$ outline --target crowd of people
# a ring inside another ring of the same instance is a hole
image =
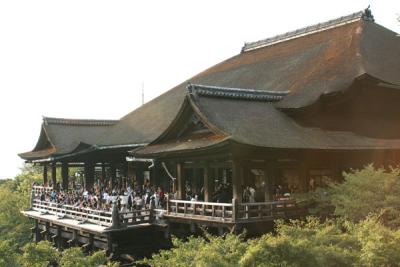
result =
[[[176,199],[176,195],[167,193],[160,187],[153,186],[145,182],[144,185],[129,185],[125,184],[125,186],[117,185],[113,187],[95,185],[92,190],[87,190],[80,186],[72,185],[70,190],[64,190],[57,186],[52,190],[40,190],[35,192],[34,198],[44,201],[51,202],[62,205],[69,205],[75,207],[107,211],[111,211],[113,203],[117,203],[120,212],[124,212],[149,208],[151,203],[156,209],[163,209],[166,205],[166,195],[168,194],[169,199]],[[209,202],[222,203],[230,203],[232,200],[232,187],[229,183],[218,184],[210,198]],[[264,201],[264,191],[250,186],[245,186],[242,190],[242,202],[247,202],[251,203],[260,201]],[[204,201],[204,187],[198,192],[192,191],[189,185],[186,185],[186,200],[193,201]],[[283,186],[278,185],[273,188],[273,198],[277,200],[289,198],[291,194],[289,190]]]
[[[95,186],[92,190],[87,190],[77,186],[68,190],[58,190],[54,189],[50,191],[42,190],[36,191],[34,198],[44,201],[56,203],[62,205],[68,205],[81,208],[85,208],[108,211],[112,211],[112,203],[117,203],[120,212],[125,212],[134,210],[138,210],[149,207],[151,200],[156,208],[163,208],[165,205],[165,193],[161,187],[150,186],[148,183],[142,186],[116,186],[112,188]]]

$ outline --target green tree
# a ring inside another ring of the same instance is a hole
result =
[[[151,259],[146,259],[140,262],[141,263],[156,267],[169,266],[185,267],[190,266],[200,266],[204,267],[209,266],[233,266],[239,266],[239,260],[246,250],[248,244],[243,240],[243,236],[239,235],[229,234],[219,237],[206,234],[206,238],[200,237],[189,237],[187,241],[183,241],[173,237],[173,242],[174,248],[162,251],[158,254],[154,254]]]
[[[300,267],[304,266],[351,266],[357,259],[359,246],[356,239],[345,230],[349,227],[344,223],[338,222],[331,220],[321,224],[317,218],[311,217],[304,221],[296,220],[286,224],[282,221],[277,221],[276,234],[267,234],[258,239],[253,240],[245,254],[240,261],[241,265],[246,267],[255,266],[262,266],[266,267],[275,266],[296,266]]]
[[[58,261],[60,256],[58,251],[54,248],[50,242],[46,241],[42,241],[38,243],[30,243],[26,244],[23,248],[23,253],[20,259],[21,266],[32,267],[43,267],[51,265],[55,265]]]
[[[3,182],[0,186],[0,240],[9,240],[13,244],[15,248],[23,247],[30,239],[30,230],[31,224],[27,218],[21,214],[21,210],[27,209],[30,205],[30,195],[32,183],[41,179],[39,171],[37,168],[31,165],[25,165],[21,173],[12,180],[11,179]]]
[[[17,260],[17,255],[15,251],[15,249],[10,243],[10,241],[0,240],[0,267],[14,267],[19,266]]]
[[[370,213],[381,214],[382,222],[386,225],[392,227],[400,227],[400,169],[394,169],[386,170],[382,168],[375,168],[371,165],[369,165],[360,170],[353,170],[344,174],[344,180],[342,183],[330,184],[329,187],[320,191],[320,195],[325,195],[322,203],[327,199],[335,207],[334,214],[347,218],[353,221],[359,221],[365,219]]]
[[[353,234],[361,246],[358,266],[400,266],[400,230],[393,230],[386,227],[379,223],[379,219],[376,217],[370,217],[354,226]]]
[[[153,266],[207,266],[276,267],[304,267],[313,266],[318,267],[341,266],[345,267],[356,266],[400,266],[400,232],[384,226],[378,216],[370,216],[357,223],[341,219],[333,219],[322,222],[317,218],[311,216],[304,221],[294,220],[287,223],[278,220],[275,233],[266,234],[261,237],[246,241],[242,237],[231,234],[221,237],[191,237],[185,242],[174,238],[174,249],[163,251],[141,262]]]
[[[92,254],[93,255],[86,256],[79,247],[74,247],[64,251],[62,254],[61,261],[60,259],[59,265],[63,267],[73,267],[77,266],[84,267],[89,267],[102,266],[107,263],[107,258],[104,251],[98,251]],[[119,264],[115,264],[110,262],[109,261],[108,266],[113,266],[115,267]]]

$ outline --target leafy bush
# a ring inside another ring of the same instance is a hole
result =
[[[17,260],[17,254],[15,253],[15,249],[12,245],[11,247],[11,242],[9,241],[0,240],[0,267],[14,267],[19,266]]]
[[[59,252],[54,248],[50,242],[46,241],[42,241],[36,244],[34,243],[29,243],[23,247],[23,253],[21,257],[20,262],[22,266],[31,267],[41,267],[46,266],[53,265],[57,263],[59,259]]]
[[[241,257],[246,250],[248,245],[243,239],[242,235],[227,234],[227,235],[218,237],[206,234],[205,238],[201,237],[190,237],[185,242],[176,238],[173,238],[173,242],[174,248],[162,251],[158,254],[153,255],[152,259],[146,259],[140,262],[154,267],[171,266],[184,267],[191,266],[200,266],[204,267],[211,266],[222,266],[230,267],[239,266],[239,261]]]
[[[107,258],[104,251],[100,251],[96,252],[92,255],[86,256],[79,247],[76,247],[65,250],[62,254],[62,257],[59,263],[60,266],[65,267],[73,267],[77,266],[84,267],[101,266],[107,263]]]
[[[259,238],[247,241],[243,240],[243,237],[232,234],[228,234],[223,237],[190,237],[186,243],[174,238],[174,249],[166,250],[154,255],[151,259],[147,259],[141,262],[153,266],[215,266],[272,267],[276,266],[297,267],[316,266],[314,267],[344,266],[400,266],[400,232],[386,227],[381,224],[378,217],[372,216],[357,223],[339,219],[322,222],[314,217],[310,217],[305,221],[295,220],[288,223],[277,221],[276,234],[266,234]]]
[[[372,213],[381,215],[383,223],[388,226],[396,228],[400,226],[400,169],[391,169],[387,171],[381,168],[375,169],[372,165],[368,165],[364,169],[358,170],[353,170],[344,174],[344,181],[341,183],[331,183],[327,189],[321,189],[327,193],[324,198],[320,198],[320,202],[326,207],[326,198],[335,207],[334,214],[355,221],[359,221],[365,219],[368,215]]]

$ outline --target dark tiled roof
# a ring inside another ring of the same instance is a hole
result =
[[[118,121],[112,120],[99,120],[77,119],[68,119],[43,117],[42,130],[36,146],[32,151],[19,154],[20,157],[27,160],[33,160],[41,158],[47,158],[74,152],[82,144],[93,145],[99,143],[99,137],[105,133],[107,129],[113,125]]]
[[[400,39],[397,34],[361,17],[353,22],[337,27],[329,28],[314,34],[310,34],[268,46],[241,53],[214,66],[191,78],[155,99],[128,114],[112,127],[101,139],[100,145],[140,144],[152,142],[166,129],[177,114],[187,92],[187,84],[210,85],[220,88],[250,88],[261,91],[282,93],[291,92],[276,104],[281,109],[295,109],[310,105],[317,101],[322,95],[348,89],[356,77],[364,73],[369,73],[391,83],[400,84]]]
[[[233,99],[200,97],[196,99],[192,98],[194,103],[207,121],[231,137],[230,139],[242,144],[271,148],[315,149],[396,149],[400,148],[400,139],[387,139],[371,138],[346,131],[328,131],[318,128],[310,128],[304,127],[298,124],[290,117],[281,111],[277,109],[273,103],[251,102]]]
[[[192,139],[186,140],[165,140],[161,139],[133,153],[139,156],[149,157],[162,155],[164,156],[170,153],[184,152],[190,149],[196,150],[210,148],[229,140],[238,143],[251,146],[280,149],[307,149],[330,150],[400,149],[400,139],[393,139],[373,138],[347,131],[332,131],[302,126],[282,111],[276,108],[273,103],[226,97],[215,98],[204,95],[198,95],[188,94],[186,101],[190,101],[195,108],[190,109],[201,118],[204,124],[211,125],[225,135],[215,135],[221,138],[205,138],[197,140]],[[191,106],[184,103],[183,106]],[[178,117],[173,121],[179,121]]]
[[[242,52],[245,52],[275,44],[297,38],[303,37],[303,36],[323,31],[333,28],[342,26],[346,24],[351,23],[363,19],[370,21],[375,21],[369,9],[364,10],[366,11],[361,11],[325,22],[309,26],[289,32],[265,39],[254,42],[245,43],[242,49]]]
[[[256,127],[248,137],[244,135],[249,131],[243,125],[253,128],[256,123],[266,123],[270,125],[270,137],[276,136],[276,146],[299,144],[306,142],[301,137],[317,134],[314,132],[308,133],[290,121],[282,119],[285,115],[278,110],[302,108],[313,104],[324,95],[348,89],[356,77],[366,73],[392,84],[400,84],[400,39],[397,34],[373,22],[370,16],[357,14],[351,19],[339,19],[347,23],[331,23],[333,27],[315,28],[306,34],[294,35],[290,39],[282,37],[276,43],[258,47],[236,55],[200,73],[123,117],[100,136],[86,142],[103,146],[142,144],[150,143],[165,131],[177,115],[187,93],[187,83],[214,86],[218,88],[251,88],[257,91],[275,92],[280,95],[290,90],[290,93],[274,104],[257,101],[249,101],[242,98],[220,98],[210,97],[211,87],[203,91],[209,97],[199,97],[208,100],[198,105],[215,105],[227,102],[224,116],[225,122],[217,121],[221,128],[229,128],[237,139],[244,143],[250,143],[246,138],[252,139],[252,143],[262,145],[264,134],[263,130],[258,133]],[[75,136],[67,131],[66,135],[81,139],[79,133]],[[263,118],[254,115],[250,112],[262,112]],[[285,140],[278,140],[277,136],[286,136]],[[251,119],[242,122],[242,115]],[[281,132],[275,131],[275,126],[282,130]],[[299,132],[292,137],[288,133],[295,133]],[[308,147],[315,147],[310,142]],[[332,140],[340,139],[333,136]],[[206,108],[203,110],[214,110]]]
[[[290,91],[278,91],[257,90],[253,89],[233,88],[220,87],[214,86],[210,86],[194,84],[189,84],[187,87],[189,92],[195,95],[215,97],[231,98],[236,99],[248,100],[261,101],[274,102],[282,100],[284,96],[286,96]]]

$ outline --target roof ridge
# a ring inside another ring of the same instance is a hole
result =
[[[92,119],[75,119],[61,118],[47,117],[43,116],[43,123],[47,125],[50,124],[66,125],[83,126],[110,126],[115,124],[119,120],[112,120]]]
[[[250,51],[275,44],[304,36],[315,33],[323,31],[345,25],[362,19],[366,21],[370,21],[374,22],[374,18],[371,12],[370,7],[365,9],[365,10],[353,13],[349,15],[341,17],[324,22],[301,28],[296,30],[273,36],[268,38],[253,42],[246,42],[242,48],[241,53]]]
[[[235,88],[214,86],[195,84],[188,83],[187,88],[190,94],[213,97],[229,98],[236,99],[248,100],[261,101],[274,102],[282,100],[284,96],[285,96],[291,91],[273,91],[254,89]]]

